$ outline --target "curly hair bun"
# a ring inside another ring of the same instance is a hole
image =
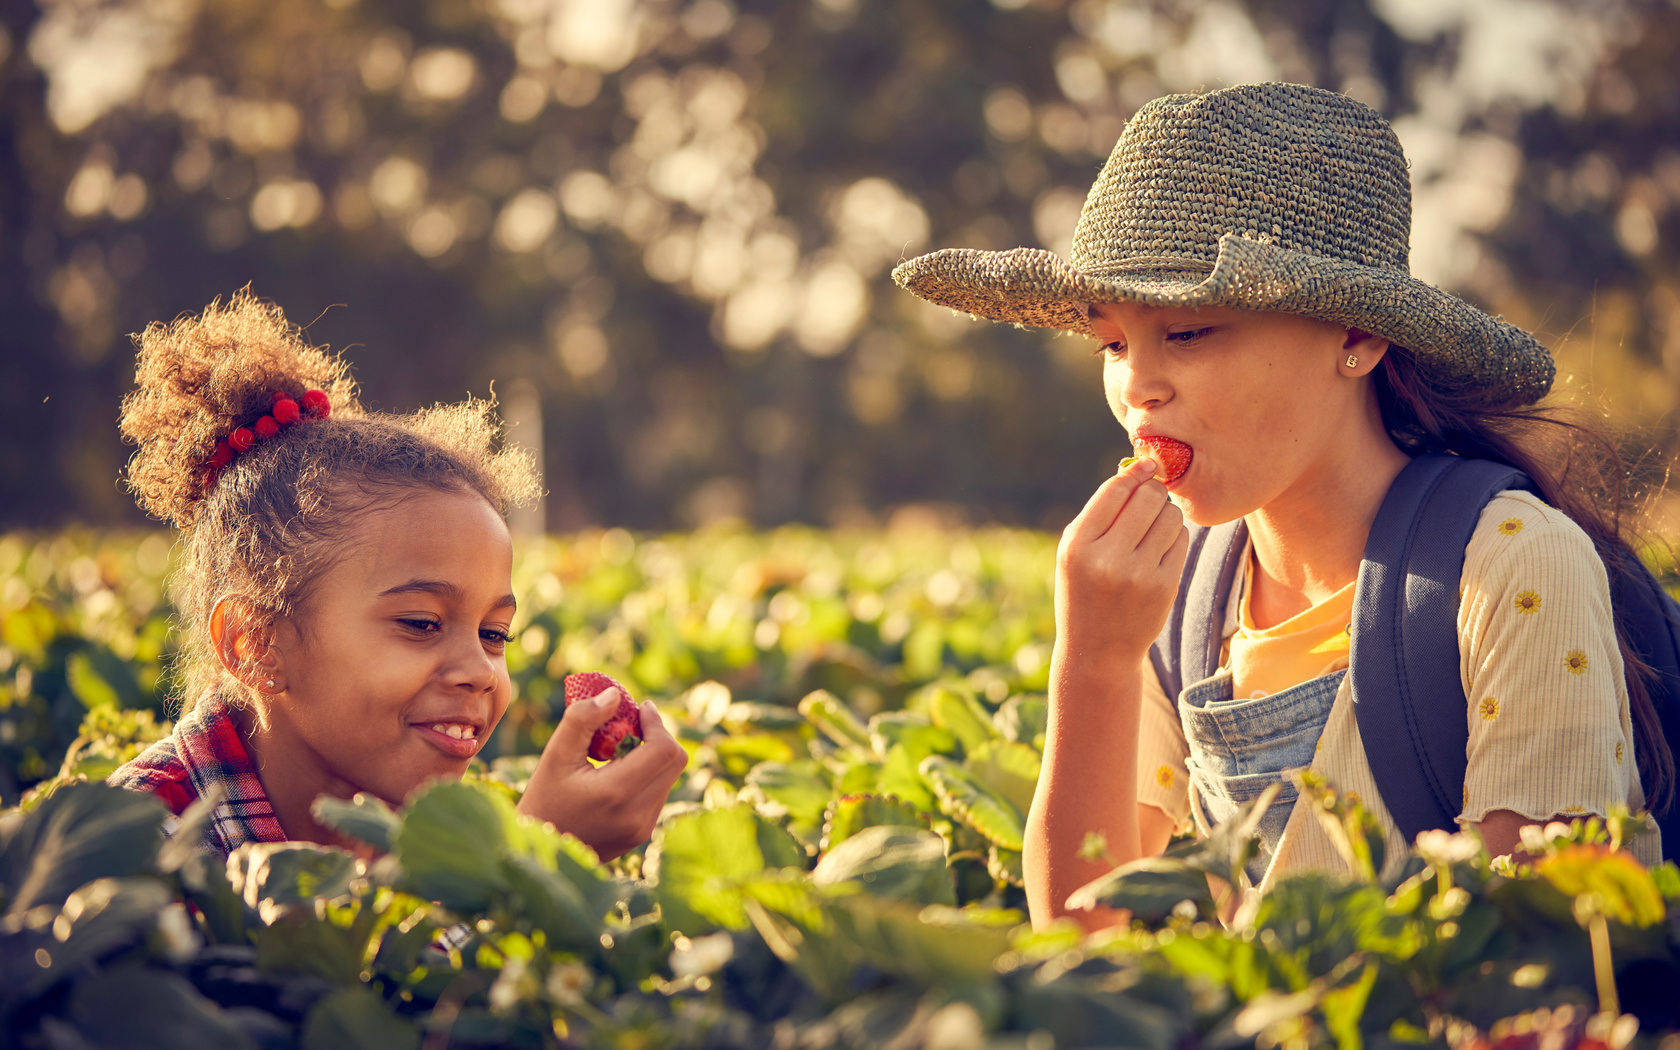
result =
[[[287,321],[278,306],[258,299],[247,285],[225,303],[214,301],[197,317],[181,317],[170,324],[155,322],[134,338],[138,350],[136,375],[138,388],[122,402],[120,427],[124,438],[140,447],[128,466],[127,481],[143,510],[183,527],[193,524],[207,491],[207,471],[221,441],[238,427],[251,427],[271,409],[279,392],[296,401],[312,388],[326,392],[334,418],[362,416],[355,385],[344,362],[323,349],[309,345],[301,329]]]

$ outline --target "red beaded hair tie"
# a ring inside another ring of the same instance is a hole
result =
[[[271,410],[249,427],[243,426],[236,428],[224,439],[218,441],[205,469],[203,489],[207,493],[214,487],[221,471],[231,464],[236,455],[250,450],[258,441],[272,439],[283,429],[304,421],[327,419],[331,413],[330,399],[323,390],[310,389],[297,399],[282,391],[273,392]]]

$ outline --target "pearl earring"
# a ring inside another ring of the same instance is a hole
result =
[[[1352,368],[1357,367],[1358,363],[1358,358],[1354,355],[1350,354],[1345,361],[1347,367]]]

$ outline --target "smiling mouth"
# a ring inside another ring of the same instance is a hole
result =
[[[481,746],[480,731],[477,726],[469,723],[447,722],[413,723],[412,725],[431,745],[453,758],[472,758]]]

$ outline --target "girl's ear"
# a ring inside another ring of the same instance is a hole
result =
[[[268,628],[260,625],[249,605],[236,598],[223,598],[215,606],[210,616],[209,629],[212,644],[224,669],[239,682],[260,695],[270,695],[283,691],[285,687],[279,652],[271,643]]]
[[[1368,375],[1376,368],[1391,345],[1388,340],[1357,328],[1348,328],[1338,363],[1338,371],[1347,378],[1359,378]]]

